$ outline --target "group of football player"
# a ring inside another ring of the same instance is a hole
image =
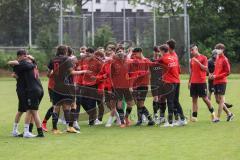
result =
[[[179,101],[180,87],[180,64],[175,48],[176,44],[175,40],[169,39],[166,43],[153,48],[153,54],[148,58],[145,57],[141,48],[126,48],[120,44],[111,44],[104,48],[100,47],[95,50],[93,48],[81,47],[78,56],[71,47],[64,45],[57,46],[56,54],[50,61],[48,65],[48,91],[52,105],[48,110],[41,125],[39,123],[40,119],[37,112],[43,93],[42,86],[38,77],[37,66],[33,57],[27,54],[26,50],[20,50],[17,52],[18,60],[8,62],[13,66],[14,76],[17,80],[17,90],[19,101],[19,108],[16,116],[12,136],[21,136],[18,131],[18,123],[23,112],[29,112],[28,118],[25,118],[25,126],[23,136],[28,138],[37,137],[31,133],[34,121],[38,129],[38,137],[43,137],[43,131],[48,131],[47,124],[48,120],[52,117],[52,132],[57,135],[62,133],[58,127],[59,119],[65,122],[67,127],[66,131],[70,133],[80,133],[80,127],[78,123],[81,108],[83,108],[88,116],[88,125],[91,126],[103,124],[103,117],[107,107],[110,112],[109,117],[104,126],[111,127],[114,123],[121,128],[129,127],[133,123],[131,117],[132,107],[136,104],[137,118],[135,126],[140,126],[146,123],[148,126],[161,125],[164,127],[185,126],[188,122]],[[215,123],[219,122],[222,110],[227,113],[227,121],[231,121],[234,116],[230,109],[232,105],[225,102],[225,94],[227,81],[227,77],[230,73],[230,65],[228,59],[224,56],[225,48],[224,44],[218,43],[212,53],[212,57],[208,60],[207,57],[199,53],[198,47],[195,44],[190,47],[191,56],[190,65],[190,76],[188,85],[192,99],[192,112],[189,120],[193,122],[197,122],[198,110],[198,98],[201,97],[207,106],[211,116],[211,121]],[[213,92],[214,92],[218,108],[217,113],[214,112],[214,108],[210,100]],[[146,97],[153,97],[151,106],[146,106]],[[152,106],[153,115],[148,111]],[[166,108],[169,114],[165,117]],[[32,73],[32,80],[28,79]],[[208,88],[206,81],[208,76]]]

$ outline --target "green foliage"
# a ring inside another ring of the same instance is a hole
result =
[[[53,32],[54,28],[54,25],[50,26],[48,25],[44,26],[43,26],[37,36],[36,43],[39,48],[45,53],[49,56],[51,55],[53,47],[57,45],[58,43],[58,39],[57,35]]]
[[[3,53],[3,51],[0,51],[0,68],[5,69],[10,69],[8,65],[7,66],[7,62],[11,60],[15,60],[16,58],[16,53]]]
[[[109,42],[113,42],[115,41],[113,37],[113,33],[111,27],[107,25],[103,25],[102,27],[98,28],[95,34],[95,47],[101,47],[99,46],[103,47]]]
[[[226,47],[227,51],[227,55],[232,62],[237,62],[240,60],[240,56],[238,54],[240,51],[239,47],[240,39],[240,29],[239,31],[240,25],[240,15],[237,13],[240,9],[239,0],[218,0],[214,1],[202,0],[189,0],[190,5],[188,10],[190,17],[190,23],[191,41],[196,42],[207,48],[213,48],[218,43],[224,43]]]
[[[31,54],[34,57],[38,65],[39,72],[40,71],[46,71],[47,69],[47,64],[49,60],[49,58],[45,53],[38,50],[32,49],[28,51],[30,55]],[[11,60],[15,60],[16,58],[16,52],[6,52],[0,51],[0,68],[3,69],[11,70],[11,68],[8,64],[7,66],[7,62]]]

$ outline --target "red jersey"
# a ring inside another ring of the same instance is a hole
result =
[[[179,73],[178,71],[178,79],[180,84],[180,76],[181,70],[179,62],[178,56],[175,51],[174,51],[170,53],[175,59],[175,60],[177,63]],[[176,74],[177,76],[177,73]]]
[[[50,89],[54,89],[55,83],[53,74],[52,73],[49,77],[48,84],[48,88]]]
[[[215,77],[213,83],[216,84],[222,84],[227,83],[227,77],[230,73],[230,65],[228,59],[223,55],[218,55],[215,62],[215,69],[213,75],[214,73]]]
[[[105,89],[109,91],[113,90],[112,89],[112,85],[111,78],[110,73],[111,75],[111,68],[112,60],[109,60],[105,62],[102,67],[100,72],[98,73],[97,78],[97,79],[99,83],[98,88],[99,92],[103,92],[104,88]]]
[[[99,73],[101,69],[103,64],[102,60],[99,59],[94,56],[89,56],[91,57],[87,57],[83,59],[81,66],[82,70],[87,70],[91,71],[91,73],[87,73],[83,74],[82,81],[82,85],[88,86],[92,86],[97,84],[97,80],[96,77],[98,73]]]
[[[75,75],[74,78],[74,82],[79,85],[83,85],[82,84],[83,75]],[[78,62],[76,64],[75,70],[79,71],[83,69],[82,68],[83,59],[82,59],[78,60]]]
[[[163,64],[164,68],[165,66],[166,71],[163,75],[163,81],[166,83],[180,83],[179,74],[179,64],[176,58],[176,56],[175,58],[172,54],[168,53],[167,53],[162,56],[162,57],[157,60],[159,63]]]
[[[111,67],[111,75],[112,84],[114,88],[129,88],[131,87],[130,83],[129,72],[129,63],[131,60],[126,59],[122,60],[117,58],[114,58]]]
[[[130,65],[130,75],[131,83],[134,88],[142,86],[148,86],[149,84],[149,66],[150,66],[152,62],[146,58],[134,58]]]
[[[192,59],[191,58],[190,64],[191,72],[190,83],[206,83],[206,81],[207,71],[202,69],[201,68],[199,64]],[[203,65],[207,67],[208,65],[208,60],[206,56],[200,54],[199,56],[193,57],[195,58]]]

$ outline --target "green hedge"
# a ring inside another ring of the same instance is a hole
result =
[[[42,71],[46,71],[47,69],[47,64],[50,58],[48,58],[48,56],[44,53],[40,52],[42,51],[34,50],[29,50],[28,52],[33,56],[34,56],[37,62],[39,70],[42,72]],[[10,70],[11,68],[8,64],[7,66],[7,62],[11,60],[15,60],[16,58],[16,52],[12,51],[8,52],[0,51],[0,68],[3,69]]]

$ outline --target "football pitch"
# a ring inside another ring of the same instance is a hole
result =
[[[240,75],[230,75],[228,86],[227,85],[226,101],[233,104],[235,106],[231,109],[235,115],[233,122],[226,122],[226,117],[223,112],[220,123],[216,124],[211,123],[210,119],[210,115],[206,106],[200,99],[199,104],[199,114],[198,122],[194,123],[190,122],[187,126],[181,127],[165,128],[157,126],[153,127],[144,126],[138,127],[133,126],[122,129],[116,126],[109,128],[102,126],[89,127],[86,122],[80,120],[81,130],[81,134],[69,134],[65,133],[61,135],[54,135],[50,132],[46,133],[44,138],[27,139],[11,137],[11,133],[15,114],[17,110],[17,97],[15,89],[16,80],[9,78],[0,78],[0,134],[0,160],[23,160],[36,160],[40,159],[43,160],[47,159],[56,160],[77,160],[81,159],[94,160],[156,160],[154,159],[163,160],[217,160],[236,160],[240,159],[240,121],[238,117],[240,114]],[[180,92],[180,101],[187,117],[189,117],[191,105],[191,100],[187,86],[187,76],[182,76],[182,82]],[[41,119],[43,119],[45,113],[50,105],[47,89],[47,78],[42,81],[45,90],[45,94],[40,107],[40,111]],[[152,111],[152,98],[148,98],[146,102],[147,107]],[[215,110],[217,110],[217,105],[212,97]],[[23,131],[23,120],[20,125],[20,131]],[[136,108],[134,105],[133,115],[136,115]],[[108,117],[108,113],[104,117],[104,123]],[[51,129],[51,121],[49,121],[48,128]],[[36,129],[34,126],[34,131],[36,134]],[[64,129],[63,125],[60,129]]]

